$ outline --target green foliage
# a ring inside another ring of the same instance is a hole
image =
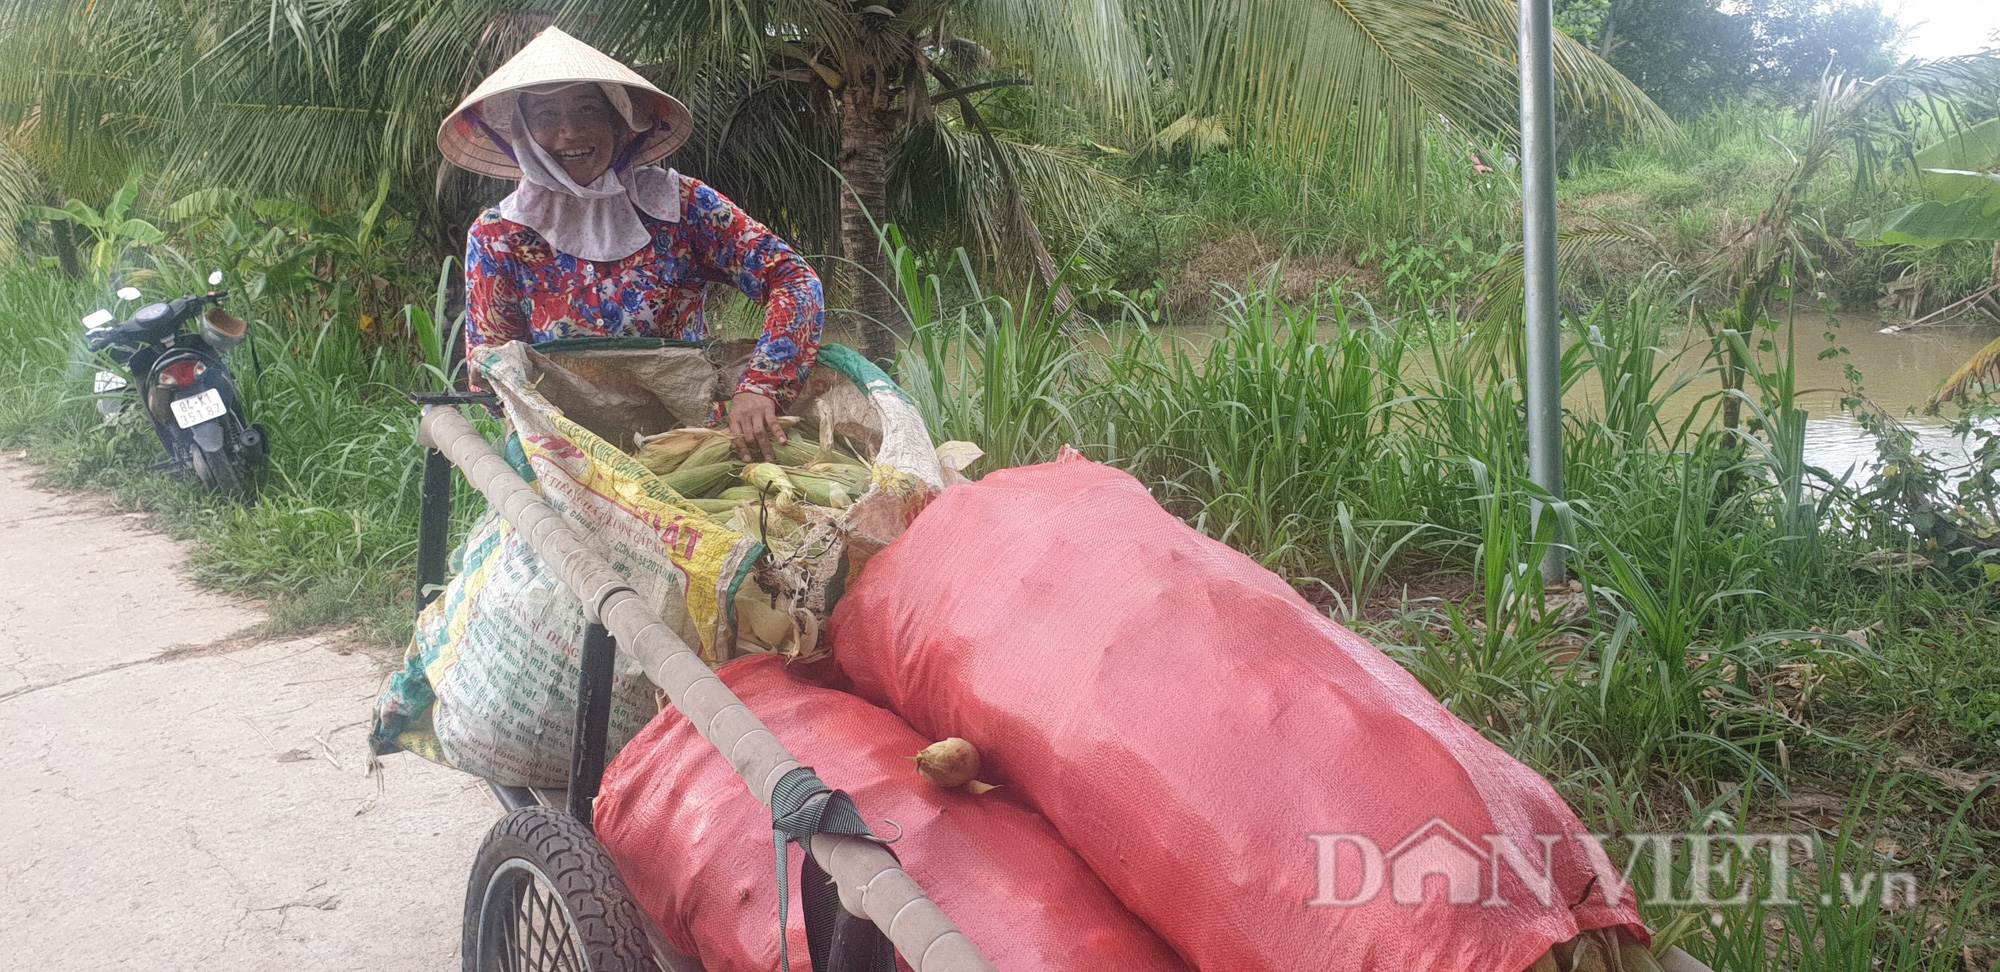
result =
[[[1824,3],[1813,0],[1757,0],[1751,3],[1725,4],[1704,0],[1556,0],[1556,27],[1601,55],[1671,113],[1685,117],[1724,100],[1753,93],[1783,97],[1811,88],[1822,75],[1880,74],[1892,67],[1899,27],[1894,17],[1869,0]]]
[[[1493,268],[1500,258],[1496,252],[1479,248],[1472,237],[1456,234],[1435,243],[1416,240],[1388,239],[1364,249],[1357,261],[1363,267],[1378,267],[1381,272],[1380,292],[1397,308],[1428,306],[1440,297],[1453,297],[1463,291],[1478,277]]]
[[[100,212],[78,199],[69,199],[62,208],[30,207],[27,211],[43,220],[70,223],[87,232],[95,241],[89,265],[91,274],[102,281],[120,266],[128,251],[135,247],[159,244],[165,239],[165,233],[151,223],[129,215],[138,196],[141,174],[137,168]]]
[[[11,139],[0,137],[0,259],[12,258],[18,251],[17,233],[11,231],[17,227],[24,228],[30,212],[31,200],[38,195],[38,180],[29,161],[15,148]]]
[[[1954,133],[1914,154],[1913,159],[1935,197],[1874,218],[1860,220],[1848,226],[1847,236],[1865,244],[1896,244],[1930,246],[1965,240],[2000,240],[2000,117]]]

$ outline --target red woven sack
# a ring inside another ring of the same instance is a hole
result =
[[[1319,613],[1278,577],[1168,515],[1129,475],[1082,460],[997,472],[943,492],[901,538],[877,556],[836,609],[832,653],[858,693],[893,709],[928,737],[964,736],[982,751],[982,777],[1039,810],[1123,902],[1197,967],[1214,972],[1518,972],[1581,931],[1624,924],[1646,940],[1629,891],[1551,786],[1452,715],[1388,656]]]
[[[717,673],[769,729],[830,785],[848,791],[871,826],[885,837],[903,831],[892,847],[909,873],[1002,971],[1173,972],[1187,968],[1168,947],[1121,906],[1042,818],[994,793],[980,797],[930,786],[918,777],[909,758],[929,743],[898,717],[855,696],[805,683],[773,656],[734,661]],[[707,972],[768,972],[779,967],[778,908],[770,814],[687,720],[670,708],[651,722],[608,767],[596,809],[596,830],[635,897],[678,951],[700,960]],[[793,887],[788,940],[793,967],[804,970],[808,961],[801,905]],[[801,851],[792,846],[791,875],[799,874]]]

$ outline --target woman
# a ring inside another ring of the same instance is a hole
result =
[[[708,282],[728,283],[766,307],[765,328],[729,406],[729,428],[741,458],[771,458],[771,440],[785,441],[776,415],[797,391],[816,357],[823,316],[822,284],[810,266],[784,242],[717,192],[692,178],[652,165],[686,142],[693,121],[684,106],[623,65],[551,26],[467,96],[441,127],[437,142],[448,160],[475,173],[519,180],[516,191],[479,217],[469,231],[466,268],[468,354],[481,345],[582,336],[619,335],[694,340],[705,338],[704,295]]]

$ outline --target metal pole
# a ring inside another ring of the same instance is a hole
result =
[[[1526,393],[1530,480],[1556,498],[1563,496],[1562,418],[1560,366],[1561,351],[1556,289],[1557,235],[1553,123],[1552,0],[1519,0],[1520,66],[1520,114],[1523,195]],[[1561,584],[1566,576],[1559,534],[1555,534],[1540,567],[1546,584]],[[1539,526],[1541,503],[1531,513]]]

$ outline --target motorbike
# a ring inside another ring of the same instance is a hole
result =
[[[247,324],[220,307],[227,291],[218,290],[145,305],[120,322],[110,310],[101,309],[83,319],[92,352],[103,352],[132,379],[105,370],[97,373],[94,388],[107,419],[131,403],[141,406],[168,455],[163,467],[190,473],[213,493],[247,496],[270,451],[265,426],[248,421],[245,405],[221,353],[247,338]],[[119,291],[120,299],[131,300],[140,296],[134,288]],[[223,281],[219,270],[208,278],[212,288]]]

